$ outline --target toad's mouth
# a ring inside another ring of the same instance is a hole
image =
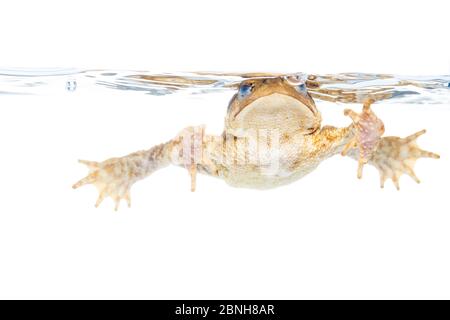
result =
[[[300,131],[306,133],[314,132],[320,125],[320,114],[316,111],[314,106],[309,106],[301,101],[288,95],[278,93],[275,93],[259,98],[243,108],[235,115],[232,126],[235,128],[248,129],[276,129],[284,131]]]

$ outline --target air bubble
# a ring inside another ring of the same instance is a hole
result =
[[[70,92],[72,92],[76,90],[77,86],[77,82],[74,80],[70,80],[66,82],[66,90]]]

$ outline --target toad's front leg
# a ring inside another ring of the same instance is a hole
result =
[[[431,158],[438,159],[440,155],[420,149],[416,142],[417,138],[425,133],[425,130],[420,131],[405,138],[395,137],[381,137],[384,132],[384,125],[376,116],[370,108],[371,101],[367,101],[364,105],[363,112],[358,114],[350,110],[346,110],[345,114],[350,116],[354,123],[354,137],[344,148],[342,155],[347,154],[358,161],[358,178],[362,178],[362,169],[365,163],[371,164],[379,170],[380,174],[380,185],[384,188],[384,182],[388,179],[392,179],[397,189],[399,189],[399,179],[402,174],[407,174],[418,183],[420,182],[414,172],[414,166],[416,161],[420,158]]]
[[[372,100],[368,100],[364,103],[363,112],[359,114],[349,109],[344,110],[344,114],[350,116],[354,124],[354,136],[351,141],[346,144],[342,153],[342,155],[346,155],[353,148],[358,148],[359,157],[358,158],[358,178],[362,177],[363,166],[370,160],[377,149],[379,143],[384,132],[384,124],[373,112],[370,107]]]
[[[98,198],[96,202],[96,207],[108,196],[114,200],[116,210],[118,209],[121,199],[125,199],[130,207],[131,202],[130,197],[130,188],[136,182],[148,176],[157,170],[165,167],[171,164],[181,165],[187,168],[191,176],[191,190],[195,191],[195,180],[198,165],[203,165],[203,162],[207,162],[203,150],[205,142],[204,127],[190,127],[185,129],[175,138],[166,143],[155,146],[148,150],[136,152],[123,157],[109,159],[102,162],[96,162],[81,160],[79,161],[88,166],[90,173],[84,178],[73,185],[74,189],[87,184],[92,184],[97,187],[99,194]]]

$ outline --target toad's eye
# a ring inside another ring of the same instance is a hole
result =
[[[306,95],[307,93],[307,89],[305,83],[302,83],[295,86],[295,87],[297,91],[301,93]]]
[[[239,98],[244,98],[248,96],[252,91],[253,89],[253,85],[249,84],[242,84],[239,88],[239,93],[238,91]]]

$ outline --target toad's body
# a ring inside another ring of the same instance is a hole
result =
[[[358,177],[361,177],[363,165],[369,163],[379,168],[382,187],[386,178],[391,178],[397,187],[400,175],[406,173],[418,182],[413,170],[414,162],[421,157],[438,157],[437,155],[418,148],[415,139],[425,131],[422,131],[403,139],[395,137],[381,137],[384,132],[384,125],[370,109],[371,100],[367,100],[361,114],[346,109],[345,114],[352,118],[353,123],[347,127],[339,128],[327,126],[321,128],[321,116],[307,90],[304,82],[296,75],[290,76],[252,79],[241,82],[239,89],[230,102],[225,120],[225,129],[221,136],[205,135],[203,127],[190,127],[185,129],[174,139],[145,151],[140,151],[121,158],[114,158],[101,162],[81,161],[90,167],[90,174],[75,184],[74,188],[90,183],[96,185],[100,194],[96,206],[107,196],[111,196],[116,202],[116,209],[122,197],[130,203],[129,189],[133,183],[170,164],[182,165],[190,171],[192,181],[191,188],[195,189],[196,171],[225,179],[228,184],[238,187],[261,188],[272,188],[295,181],[312,171],[324,160],[339,153],[359,160]]]
[[[275,187],[293,182],[299,179],[312,171],[325,159],[340,152],[350,136],[350,130],[334,131],[327,128],[328,134],[335,137],[339,136],[339,139],[327,140],[322,131],[318,131],[307,135],[303,135],[299,133],[288,133],[274,134],[268,137],[258,138],[259,146],[249,147],[248,138],[237,138],[236,140],[230,139],[227,143],[232,145],[237,152],[237,161],[229,164],[222,168],[220,174],[227,183],[233,186],[238,187],[259,188],[263,189]],[[259,155],[259,159],[255,161],[250,161],[246,158],[248,154]]]

